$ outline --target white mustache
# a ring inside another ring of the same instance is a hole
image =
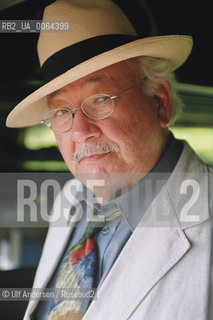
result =
[[[79,149],[74,152],[73,157],[73,162],[79,162],[82,157],[89,155],[91,155],[103,152],[106,153],[111,152],[118,153],[119,151],[119,147],[117,144],[109,143],[93,143],[91,144],[86,144],[82,145]]]

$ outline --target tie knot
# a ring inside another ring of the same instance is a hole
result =
[[[119,216],[121,215],[121,213],[120,209],[115,209],[106,217],[103,215],[101,215],[97,214],[97,212],[96,208],[92,207],[89,207],[88,212],[88,217],[87,215],[88,221],[88,223],[94,222],[98,224],[97,225],[102,222],[109,221],[111,221],[115,219]]]

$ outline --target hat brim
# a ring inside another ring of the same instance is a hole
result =
[[[76,66],[44,85],[21,101],[10,113],[7,118],[6,123],[6,127],[24,127],[38,124],[41,120],[44,113],[48,108],[47,101],[47,95],[89,74],[118,62],[128,59],[141,56],[147,56],[165,59],[170,62],[173,70],[174,70],[183,64],[188,57],[192,49],[193,41],[190,36],[176,35],[170,35],[166,36],[162,36],[150,37],[136,40],[120,46],[106,52],[100,54]]]

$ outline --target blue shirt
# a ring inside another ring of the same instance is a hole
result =
[[[117,198],[102,205],[96,205],[97,213],[106,217],[111,214],[114,210],[119,208],[122,214],[114,220],[106,223],[96,236],[96,242],[98,249],[98,270],[95,281],[95,287],[99,288],[109,272],[115,261],[145,212],[168,179],[175,167],[183,149],[183,145],[181,141],[176,140],[170,135],[166,149],[156,165],[143,179],[127,192],[117,197]],[[84,190],[79,196],[79,200],[82,204],[84,213],[83,217],[78,223],[71,236],[60,262],[47,286],[49,288],[54,288],[61,263],[74,244],[82,237],[87,225],[87,203]],[[52,308],[51,301],[41,301],[34,312],[32,319],[37,320],[46,320],[48,314]]]

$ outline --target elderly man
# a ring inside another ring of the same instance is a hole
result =
[[[35,288],[59,288],[85,290],[97,288],[97,294],[92,301],[86,295],[75,300],[60,296],[49,301],[30,301],[24,319],[95,319],[99,320],[140,319],[181,319],[205,319],[206,311],[210,238],[209,233],[209,217],[212,210],[209,199],[212,189],[210,177],[211,169],[201,162],[186,143],[174,139],[168,130],[168,124],[175,119],[182,105],[174,89],[174,70],[184,63],[191,51],[192,41],[190,37],[176,35],[139,39],[125,15],[111,0],[59,0],[45,8],[43,20],[71,20],[71,33],[41,33],[38,44],[38,52],[46,84],[23,101],[12,111],[7,120],[7,125],[13,127],[29,126],[40,122],[54,130],[60,151],[71,172],[78,179],[65,186],[65,190],[78,185],[73,206],[75,213],[66,227],[50,227],[34,283]],[[78,220],[76,212],[80,213]]]

